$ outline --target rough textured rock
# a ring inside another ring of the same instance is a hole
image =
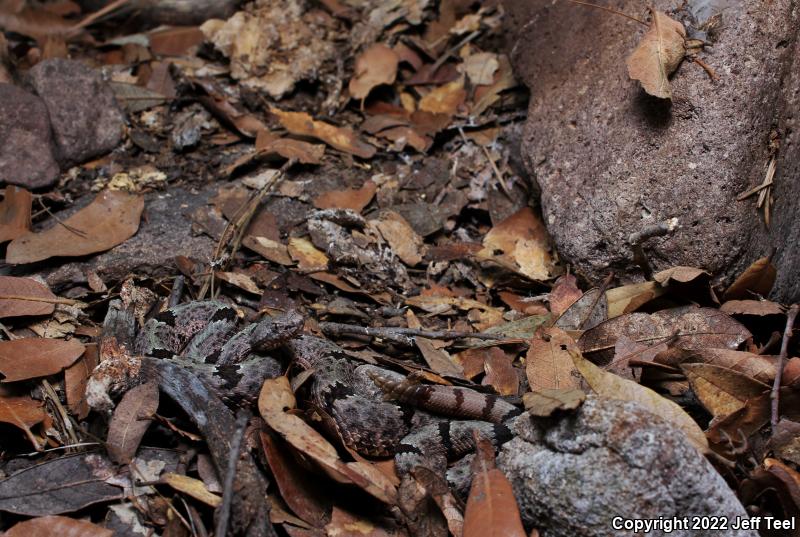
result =
[[[561,254],[590,280],[598,281],[611,270],[629,280],[640,278],[627,238],[647,225],[677,216],[682,227],[670,236],[650,239],[643,247],[654,271],[674,265],[703,266],[725,282],[774,246],[780,275],[772,296],[785,301],[800,299],[800,252],[794,239],[800,231],[800,221],[795,217],[800,201],[800,131],[798,127],[800,103],[800,9],[793,0],[776,0],[767,7],[755,0],[690,1],[684,11],[674,11],[680,2],[657,0],[654,7],[685,22],[692,36],[692,14],[701,19],[716,11],[720,17],[715,31],[705,37],[713,42],[700,56],[720,77],[715,83],[699,65],[685,60],[672,79],[673,103],[649,97],[627,75],[625,60],[647,28],[599,9],[548,0],[506,0],[512,61],[519,77],[531,88],[529,115],[522,145],[523,159],[541,187],[544,216]],[[761,183],[770,157],[770,136],[775,131],[780,137],[771,226],[767,229],[753,197],[737,202],[737,195]],[[609,6],[643,19],[648,15],[641,1],[614,0]]]
[[[185,256],[208,263],[216,245],[212,239],[204,235],[196,236],[191,233],[191,215],[195,209],[206,204],[209,198],[216,194],[216,187],[212,187],[196,193],[178,187],[170,188],[169,193],[152,193],[146,196],[145,211],[137,234],[113,249],[85,260],[68,262],[46,275],[46,282],[55,289],[68,284],[87,282],[87,274],[94,271],[105,281],[120,281],[130,274],[166,275],[175,273],[174,256]],[[83,204],[87,203],[95,196],[87,196]],[[77,203],[73,210],[77,210],[82,205]]]
[[[101,78],[97,71],[77,61],[62,59],[51,59],[39,63],[28,73],[28,82],[46,104],[55,140],[58,160],[62,167],[80,163],[113,150],[121,141],[125,119],[110,88]]]
[[[41,99],[16,86],[8,84],[0,84],[0,182],[20,185],[30,189],[49,186],[58,178],[59,169],[52,152],[52,137],[46,108]]]
[[[590,396],[577,412],[550,425],[544,420],[535,421],[524,414],[515,422],[516,438],[504,445],[498,458],[498,465],[510,479],[526,526],[538,528],[542,537],[601,537],[634,534],[612,528],[613,518],[644,519],[702,516],[727,517],[732,523],[738,516],[747,517],[747,513],[723,479],[706,460],[685,439],[684,435],[669,424],[635,404],[598,398]],[[730,530],[726,532],[690,530],[670,532],[671,537],[724,535],[736,537],[757,537],[757,532]],[[654,531],[646,535],[663,536],[666,532]]]

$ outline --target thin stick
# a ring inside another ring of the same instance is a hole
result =
[[[40,297],[16,295],[0,295],[0,300],[15,300],[37,302],[42,302],[56,304],[75,305],[80,303],[80,301],[69,299],[55,297],[55,298]]]
[[[794,324],[800,308],[799,304],[794,304],[788,309],[786,324],[784,332],[774,381],[771,394],[771,423],[773,435],[779,419],[779,394],[783,371],[787,356],[789,340],[791,339]]]
[[[87,16],[69,29],[69,34],[75,33],[90,25],[100,18],[129,2],[129,0],[116,0],[94,13]]]
[[[214,535],[220,537],[227,535],[227,529],[233,495],[233,488],[236,472],[237,463],[239,459],[243,438],[246,426],[249,420],[249,414],[245,411],[240,411],[236,417],[234,438],[232,437],[224,483],[222,502],[219,509],[216,529]]]
[[[639,23],[649,28],[649,24],[642,20],[622,12],[603,6],[591,3],[578,0],[566,0],[575,4],[582,5],[599,9],[606,11],[613,14],[618,15]]]

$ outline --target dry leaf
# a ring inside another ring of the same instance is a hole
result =
[[[287,112],[272,108],[271,112],[277,117],[283,127],[293,134],[299,136],[307,136],[318,139],[339,150],[366,159],[370,158],[376,153],[376,148],[360,140],[351,129],[343,127],[337,127],[326,122],[313,120],[311,116],[302,112]]]
[[[549,252],[547,233],[543,224],[530,207],[524,207],[496,225],[485,235],[483,242],[484,249],[477,253],[477,258],[483,260],[496,260],[503,266],[511,269],[533,280],[546,280],[552,275],[554,268],[553,261]]]
[[[45,516],[17,523],[5,533],[3,537],[51,537],[55,535],[63,537],[113,537],[113,531],[83,520],[75,519],[63,516]]]
[[[496,54],[488,52],[482,52],[473,54],[467,57],[462,64],[458,66],[459,72],[465,73],[473,86],[484,85],[488,85],[494,83],[494,75],[500,66]]]
[[[177,491],[181,492],[211,507],[217,508],[222,502],[222,498],[219,496],[210,492],[207,488],[203,481],[180,474],[168,472],[161,475],[161,481],[167,484]]]
[[[568,348],[577,348],[574,340],[562,330],[556,327],[541,329],[531,341],[526,357],[526,374],[531,390],[538,391],[549,389],[567,389],[580,387],[580,380],[576,373]]]
[[[645,34],[637,47],[626,61],[629,77],[634,80],[639,80],[644,90],[649,94],[662,99],[671,99],[671,90],[668,78],[677,68],[685,56],[685,49],[684,42],[686,35],[686,31],[681,23],[658,11],[652,10],[652,21],[649,29]]]
[[[653,275],[654,280],[663,286],[668,286],[670,282],[687,283],[700,279],[707,279],[711,276],[707,271],[693,267],[681,266],[677,266],[659,272]]]
[[[577,286],[577,281],[574,275],[570,274],[565,274],[557,279],[552,288],[549,294],[550,311],[554,316],[559,317],[574,303],[584,295]]]
[[[708,453],[708,443],[702,430],[692,418],[678,405],[646,387],[603,370],[587,360],[578,352],[570,350],[570,354],[576,367],[589,385],[598,395],[608,398],[636,402],[654,414],[671,423],[685,433],[688,441],[702,453]]]
[[[608,303],[608,318],[612,318],[634,311],[644,304],[664,294],[665,290],[661,286],[651,281],[617,287],[606,291],[606,296]]]
[[[242,241],[242,245],[259,254],[266,259],[275,263],[286,266],[294,265],[294,262],[289,254],[287,246],[279,242],[260,236],[246,235]]]
[[[441,86],[433,90],[422,98],[419,103],[419,110],[437,114],[443,114],[449,116],[455,115],[459,107],[463,104],[466,97],[466,92],[462,78]]]
[[[555,326],[567,331],[572,331],[589,330],[608,319],[608,304],[606,294],[596,287],[585,292],[582,297],[573,303],[555,322]]]
[[[361,188],[357,189],[347,189],[336,191],[331,191],[325,192],[314,198],[313,203],[316,208],[321,209],[350,209],[359,213],[368,205],[373,198],[377,189],[377,185],[372,180],[366,180]]]
[[[22,278],[7,276],[0,276],[0,318],[35,315],[50,315],[55,309],[54,301],[58,299],[45,285],[31,278]]]
[[[551,417],[555,411],[573,410],[579,407],[585,399],[586,395],[581,389],[575,388],[569,389],[545,389],[527,393],[523,397],[523,402],[526,410],[529,414],[540,417]]]
[[[496,392],[502,396],[518,396],[520,380],[517,370],[512,363],[512,357],[507,356],[504,352],[498,353],[490,353],[484,363],[484,368],[486,374],[481,384],[484,385],[492,386]]]
[[[119,191],[104,191],[97,196],[93,202],[62,222],[40,233],[29,233],[13,240],[8,246],[6,261],[13,264],[30,263],[56,256],[79,256],[107,250],[123,242],[135,234],[138,229],[141,215],[144,205],[144,199],[140,196],[132,195]]]
[[[46,414],[42,401],[36,401],[29,397],[4,397],[0,396],[0,422],[8,423],[18,427],[30,435],[29,428],[45,419]]]
[[[349,84],[349,91],[352,97],[359,99],[365,99],[370,91],[377,86],[384,84],[392,85],[396,77],[399,59],[396,53],[391,48],[379,43],[375,43],[359,55],[355,61],[355,73]]]
[[[723,300],[726,301],[737,299],[751,299],[757,296],[767,296],[772,288],[776,279],[777,271],[769,257],[764,257],[756,261],[745,270],[723,294]]]
[[[90,410],[85,394],[86,388],[90,375],[99,362],[99,353],[97,345],[89,345],[86,349],[82,357],[73,364],[65,369],[65,388],[68,410],[80,419],[84,419],[88,414]]]
[[[109,425],[106,448],[110,459],[119,464],[127,464],[131,462],[147,429],[151,423],[151,419],[157,410],[159,402],[159,394],[158,385],[152,381],[135,387],[127,391],[115,409]]]
[[[329,261],[326,255],[315,247],[309,240],[303,238],[293,237],[290,238],[287,250],[292,259],[298,263],[298,269],[304,272],[326,271]]]
[[[378,219],[370,221],[378,230],[383,237],[388,243],[393,252],[407,265],[412,267],[418,264],[422,261],[422,249],[424,245],[422,238],[419,236],[402,216],[396,212],[387,210],[381,212]]]
[[[46,376],[58,373],[75,362],[84,353],[84,345],[74,338],[68,341],[57,339],[24,338],[10,341],[0,341],[0,371],[5,377],[2,382],[11,382]]]
[[[517,85],[510,62],[507,56],[503,54],[498,56],[499,67],[494,76],[494,80],[490,85],[476,87],[473,98],[474,103],[471,107],[470,113],[474,117],[480,116],[491,106],[500,99],[500,93]]]
[[[298,416],[286,411],[295,408],[295,398],[286,376],[265,380],[260,393],[258,403],[259,412],[269,426],[299,452],[312,459],[338,479],[355,484],[383,502],[394,505],[396,501],[397,492],[394,486],[385,475],[376,468],[364,462],[359,461],[346,463],[339,458],[336,448]]]
[[[423,356],[424,360],[432,370],[441,375],[457,378],[463,378],[463,370],[450,356],[445,350],[437,348],[431,340],[421,337],[415,337],[414,341]]]
[[[706,409],[716,418],[721,418],[735,412],[744,407],[748,400],[755,398],[769,390],[769,386],[743,374],[726,368],[708,364],[685,364],[680,366],[686,375],[695,394]]]
[[[8,185],[5,189],[5,194],[3,199],[0,203],[0,242],[4,242],[15,239],[29,232],[31,220],[31,216],[32,196],[30,192],[18,186]],[[2,68],[2,59],[0,56],[0,71]]]
[[[501,470],[495,468],[494,449],[489,442],[481,439],[478,443],[478,451],[473,462],[474,474],[465,511],[463,537],[528,537],[523,527],[519,511],[511,484]]]
[[[751,315],[755,316],[778,315],[784,314],[784,309],[780,304],[766,300],[729,300],[720,306],[719,310],[730,315]]]
[[[256,295],[261,295],[262,292],[258,286],[249,275],[236,272],[227,272],[222,271],[218,272],[215,272],[215,276],[221,280],[229,284]]]

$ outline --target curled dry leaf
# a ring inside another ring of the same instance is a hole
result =
[[[637,47],[626,61],[629,77],[634,80],[639,80],[644,90],[649,94],[662,99],[671,99],[671,90],[668,77],[675,71],[685,56],[685,49],[684,42],[686,35],[686,31],[681,23],[658,11],[652,10],[652,19],[649,30],[645,34]]]
[[[349,89],[351,96],[357,99],[365,99],[372,89],[380,85],[394,83],[397,73],[399,57],[393,50],[384,44],[376,43],[369,47],[356,58],[354,77],[350,80]]]
[[[473,465],[474,475],[465,511],[463,537],[526,537],[518,507],[511,484],[501,470],[495,468],[494,449],[489,442],[482,440],[478,444],[478,450]]]
[[[733,413],[744,407],[748,400],[755,398],[770,390],[769,386],[737,371],[710,364],[685,364],[681,366],[695,394],[706,409],[717,419]]]
[[[545,280],[553,276],[554,264],[549,252],[547,233],[543,224],[530,207],[526,207],[521,209],[496,225],[485,235],[483,242],[484,248],[475,256],[481,260],[492,260],[533,280]]]
[[[75,339],[68,340],[29,338],[24,338],[15,340],[0,342],[0,371],[4,376],[3,382],[11,382],[47,376],[58,373],[75,362],[84,353],[84,345]]]
[[[564,331],[556,327],[541,329],[531,341],[526,357],[526,375],[532,391],[539,391],[549,389],[567,389],[580,387],[580,381],[568,350],[577,348],[575,341]]]
[[[286,376],[265,381],[260,393],[258,403],[259,412],[269,426],[299,452],[312,459],[339,480],[353,483],[385,503],[395,504],[397,492],[390,480],[374,466],[360,461],[346,463],[339,458],[336,448],[298,416],[286,412],[295,407],[295,398]]]
[[[7,537],[51,537],[56,534],[66,537],[112,537],[113,531],[86,521],[63,516],[45,516],[17,523],[3,535]]]
[[[565,274],[557,279],[549,294],[550,311],[554,316],[559,317],[574,303],[584,295],[577,286],[577,281],[574,275],[570,274]]]
[[[31,216],[32,196],[30,192],[23,188],[11,185],[5,187],[5,194],[3,199],[0,203],[0,242],[5,242],[16,238],[25,234],[30,231]],[[2,50],[0,50],[0,71],[2,68]]]
[[[177,491],[181,492],[211,507],[217,508],[222,502],[222,498],[219,496],[210,492],[207,488],[203,481],[185,475],[169,472],[161,475],[161,480]]]
[[[146,431],[149,427],[152,418],[157,410],[159,402],[159,391],[156,383],[150,382],[133,388],[127,391],[115,409],[109,425],[106,447],[111,460],[119,464],[127,464],[132,460]]]
[[[48,315],[54,312],[55,306],[54,301],[58,299],[45,285],[33,279],[7,276],[0,276],[0,318],[34,315]]]
[[[751,315],[756,316],[779,315],[784,314],[784,309],[780,304],[766,300],[729,300],[720,306],[720,310],[730,315]]]
[[[524,394],[523,401],[526,411],[534,416],[543,417],[551,417],[555,411],[573,410],[579,407],[586,398],[586,394],[581,390],[577,388],[572,388],[568,389],[545,389],[531,392]]]
[[[283,127],[293,134],[299,136],[306,136],[318,139],[339,150],[366,159],[370,158],[376,153],[376,148],[360,140],[351,129],[343,127],[337,127],[326,122],[313,120],[309,114],[298,112],[287,112],[272,108],[271,112],[276,116]]]
[[[756,261],[745,270],[723,294],[723,300],[727,301],[737,299],[751,299],[758,296],[764,296],[768,295],[774,284],[777,275],[777,271],[769,257],[765,257]]]
[[[36,401],[29,397],[0,397],[0,422],[8,423],[14,425],[27,433],[30,433],[29,428],[38,423],[44,420],[46,415],[42,401]]]
[[[627,285],[607,290],[606,295],[608,303],[608,318],[613,318],[628,313],[633,312],[644,304],[664,294],[665,290],[654,281]]]
[[[652,390],[633,381],[621,378],[611,373],[604,371],[583,357],[580,352],[569,350],[570,354],[576,367],[589,385],[598,395],[608,398],[636,402],[654,414],[670,422],[685,433],[689,442],[693,445],[702,453],[708,453],[708,444],[705,434],[695,421],[678,405],[672,401],[665,398]]]
[[[687,283],[700,279],[708,280],[711,276],[707,271],[693,267],[681,266],[677,266],[659,272],[653,275],[654,280],[663,286],[668,286],[670,282]]]
[[[123,242],[135,234],[139,226],[141,214],[144,207],[144,199],[140,196],[128,194],[120,191],[103,191],[90,204],[62,222],[40,233],[29,233],[13,240],[8,246],[6,261],[15,264],[36,262],[56,256],[80,256],[107,250]]]

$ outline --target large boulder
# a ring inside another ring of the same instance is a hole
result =
[[[612,269],[626,281],[641,278],[641,259],[637,260],[627,239],[650,225],[678,217],[680,227],[668,235],[643,242],[645,258],[654,271],[678,264],[705,267],[724,283],[774,247],[779,274],[772,296],[785,302],[800,298],[800,250],[797,245],[800,221],[796,216],[800,202],[800,150],[798,122],[800,118],[800,12],[792,0],[775,0],[767,6],[756,0],[713,1],[693,0],[677,11],[678,1],[655,0],[654,7],[685,23],[690,32],[712,43],[699,56],[719,76],[715,82],[698,63],[685,61],[672,78],[672,102],[650,97],[627,74],[625,57],[634,50],[647,28],[622,17],[591,7],[547,0],[504,0],[508,15],[511,56],[517,74],[531,90],[529,113],[521,147],[526,165],[540,186],[543,212],[560,254],[590,280],[599,281]],[[762,182],[775,140],[779,141],[769,228],[756,206],[756,196],[737,202],[737,196]],[[609,6],[642,19],[649,17],[641,1],[615,0]]]

